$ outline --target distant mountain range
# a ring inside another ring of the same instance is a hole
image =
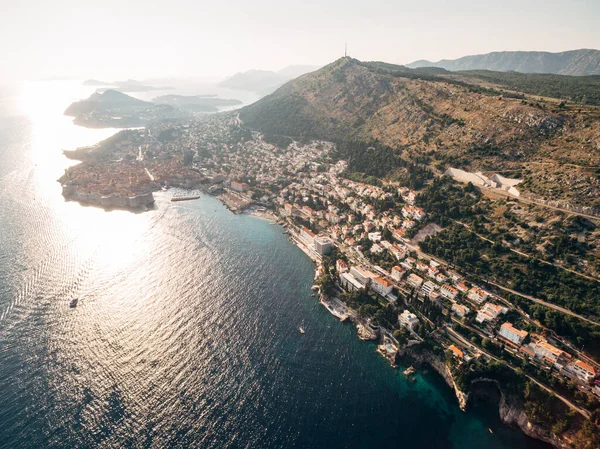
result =
[[[232,89],[243,90],[255,92],[261,95],[267,95],[288,81],[304,74],[318,69],[320,67],[307,65],[293,65],[278,71],[255,70],[251,70],[244,72],[237,73],[231,77],[221,82],[218,86]]]
[[[511,71],[526,73],[546,73],[578,76],[591,75],[600,75],[600,51],[592,49],[580,49],[557,53],[530,51],[515,51],[495,52],[479,55],[472,55],[453,60],[443,60],[435,62],[420,60],[406,65],[410,68],[437,67],[452,71],[476,70]]]

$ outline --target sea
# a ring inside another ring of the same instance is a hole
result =
[[[550,447],[500,423],[497,404],[484,402],[462,413],[452,392],[435,372],[423,369],[410,381],[375,352],[375,344],[360,341],[351,323],[341,323],[310,296],[315,267],[303,252],[289,242],[281,227],[251,215],[233,215],[217,200],[207,195],[190,202],[169,202],[172,192],[157,193],[155,209],[145,212],[108,211],[64,201],[57,179],[72,162],[61,151],[95,143],[117,132],[113,129],[88,129],[76,126],[62,112],[71,102],[88,96],[94,90],[73,81],[34,81],[0,89],[0,448],[274,448],[538,449]],[[76,309],[68,306],[73,298],[80,299]]]

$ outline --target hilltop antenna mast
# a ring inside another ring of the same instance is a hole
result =
[[[344,57],[347,57],[347,41],[345,44],[345,53]]]

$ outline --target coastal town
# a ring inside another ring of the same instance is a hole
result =
[[[399,358],[424,345],[436,348],[454,376],[465,375],[483,363],[497,363],[534,383],[542,390],[554,395],[574,413],[588,419],[599,411],[600,383],[600,366],[592,356],[536,319],[508,298],[505,291],[441,257],[426,253],[419,245],[442,228],[429,220],[430,211],[419,205],[424,192],[392,181],[374,185],[347,176],[348,161],[335,157],[336,146],[330,142],[310,140],[300,142],[285,138],[276,140],[244,128],[236,113],[201,120],[154,123],[144,129],[126,131],[94,147],[81,149],[68,155],[83,162],[68,169],[60,180],[66,198],[118,207],[130,205],[152,207],[152,191],[174,187],[200,190],[215,195],[235,214],[251,210],[282,224],[292,241],[316,263],[315,290],[326,309],[342,321],[353,320],[361,339],[378,341],[378,351],[395,366]]]

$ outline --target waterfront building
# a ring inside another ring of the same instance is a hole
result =
[[[520,330],[516,328],[509,322],[505,322],[500,329],[499,335],[512,343],[516,345],[520,345],[525,338],[526,338],[528,334],[526,331]]]
[[[302,227],[300,233],[301,238],[308,244],[312,246],[313,244],[314,246],[314,240],[316,236],[314,233],[307,228],[306,227]]]
[[[399,315],[399,321],[402,326],[407,328],[412,331],[414,331],[415,327],[419,324],[419,321],[417,317],[406,309]]]
[[[283,214],[286,216],[298,216],[300,215],[300,211],[293,205],[285,202],[283,210]]]
[[[314,238],[314,246],[316,251],[321,255],[325,255],[330,253],[333,248],[334,244],[332,240],[328,237],[324,236],[319,236]]]

